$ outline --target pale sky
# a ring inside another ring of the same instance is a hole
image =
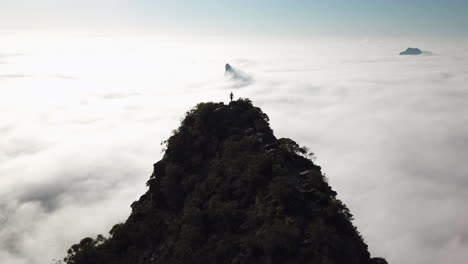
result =
[[[76,31],[153,32],[167,34],[291,34],[318,36],[357,36],[436,36],[466,37],[468,22],[468,2],[464,0],[340,0],[298,0],[294,1],[276,0],[258,0],[254,1],[242,0],[209,0],[191,1],[173,0],[169,1],[153,0],[82,0],[78,1],[68,0],[0,0],[0,31]]]

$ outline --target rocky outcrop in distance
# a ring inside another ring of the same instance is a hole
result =
[[[407,48],[407,49],[399,54],[400,55],[419,55],[423,53],[420,49],[416,48]]]

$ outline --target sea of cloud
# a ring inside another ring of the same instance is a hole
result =
[[[468,257],[468,171],[466,164],[468,157],[468,54],[467,40],[347,39],[332,38],[283,40],[273,39],[228,39],[217,37],[197,39],[144,36],[66,35],[60,34],[36,35],[0,35],[0,263],[19,264],[42,264],[63,257],[69,247],[84,237],[107,233],[114,224],[124,221],[130,212],[130,204],[146,191],[145,183],[152,171],[152,164],[162,157],[160,141],[165,140],[178,125],[185,111],[202,101],[228,101],[231,90],[238,97],[248,97],[268,114],[277,137],[289,137],[314,151],[330,183],[355,216],[355,223],[368,244],[372,255],[386,257],[390,263],[427,264],[447,263],[462,264]],[[397,56],[410,45],[427,51],[421,56]],[[227,78],[224,74],[224,63],[230,63],[240,74]]]

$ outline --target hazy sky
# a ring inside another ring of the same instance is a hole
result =
[[[5,31],[27,30],[86,31],[116,31],[153,32],[169,34],[287,34],[337,36],[352,35],[371,36],[375,35],[386,36],[467,36],[468,16],[468,2],[464,0],[313,0],[306,1],[267,0],[207,0],[191,1],[173,0],[169,1],[151,0],[39,0],[0,0],[0,30]]]
[[[372,255],[385,257],[392,263],[419,264],[465,264],[468,257],[468,171],[466,165],[468,158],[468,30],[468,2],[451,0],[383,1],[376,0],[274,1],[219,0],[215,1],[85,0],[0,0],[0,263],[17,264],[42,264],[64,255],[69,247],[84,237],[107,233],[114,224],[124,221],[130,212],[130,204],[146,191],[145,183],[153,171],[152,164],[162,157],[160,144],[177,127],[184,113],[201,101],[227,101],[231,90],[238,97],[248,97],[268,114],[277,137],[290,137],[314,151],[333,188],[355,216],[354,222],[368,244]],[[397,56],[406,47],[419,47],[425,52],[420,56]],[[224,77],[224,65],[228,62],[239,71],[233,80]]]

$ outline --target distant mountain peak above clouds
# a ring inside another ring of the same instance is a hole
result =
[[[228,62],[225,66],[225,71],[226,73],[231,72],[233,71],[232,67]]]
[[[249,74],[237,68],[235,68],[228,63],[225,66],[225,76],[227,76],[228,77],[232,87],[230,88],[240,88],[245,87],[253,83],[254,82],[253,77]]]
[[[400,55],[419,55],[423,53],[419,48],[410,48],[410,47],[405,50],[406,51],[400,52],[399,56]]]

